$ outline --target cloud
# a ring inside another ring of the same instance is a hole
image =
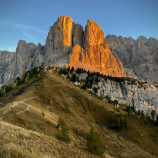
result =
[[[34,41],[37,41],[34,36],[27,32],[23,32],[24,35]]]
[[[46,34],[47,32],[35,27],[28,25],[16,23],[12,22],[8,20],[0,20],[0,24],[4,25],[11,26],[18,28],[19,28],[25,31],[28,30],[37,32],[42,34]]]

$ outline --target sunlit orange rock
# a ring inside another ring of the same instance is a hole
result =
[[[61,41],[63,41],[63,45],[66,46],[71,46],[72,44],[72,34],[73,20],[71,17],[66,16],[62,16],[58,18],[58,26],[59,26],[61,30],[58,30],[58,28],[56,28],[56,31],[61,31],[63,36],[63,40]]]
[[[70,56],[70,61],[69,66],[72,67],[79,68],[77,67],[83,68],[86,70],[88,70],[102,73],[108,75],[120,77],[124,76],[124,73],[123,66],[120,60],[113,54],[109,48],[108,44],[105,42],[105,38],[104,34],[102,30],[98,24],[92,20],[88,20],[85,30],[84,36],[83,47],[82,49],[81,46],[77,45],[74,46],[72,50],[72,54]]]
[[[71,67],[76,65],[76,63],[78,63],[80,61],[82,49],[80,45],[77,44],[77,46],[76,44],[72,50],[72,53],[69,58],[70,60],[69,66],[71,66]]]

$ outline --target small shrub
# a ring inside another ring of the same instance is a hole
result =
[[[98,89],[95,87],[94,86],[93,91],[96,93],[98,93]]]
[[[127,122],[124,116],[121,114],[120,116],[112,121],[111,124],[112,129],[119,129],[126,128],[127,124]]]
[[[41,113],[44,118],[45,114],[43,110],[42,109],[42,113]]]
[[[86,88],[86,84],[83,84],[83,86],[80,86],[82,87],[80,88],[85,90]]]
[[[114,105],[117,105],[118,103],[117,99],[116,101],[115,99],[113,102]]]

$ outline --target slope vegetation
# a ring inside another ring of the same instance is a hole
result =
[[[103,157],[134,157],[153,158],[158,156],[157,150],[158,140],[158,132],[157,127],[147,121],[145,121],[141,118],[137,118],[133,116],[127,116],[127,112],[120,108],[120,111],[115,107],[104,100],[97,97],[85,90],[81,89],[68,80],[63,76],[58,73],[59,68],[54,67],[52,70],[43,70],[39,76],[34,77],[27,82],[22,84],[15,89],[11,91],[0,99],[0,157],[82,157],[98,157],[98,156],[88,152],[86,149],[86,135],[93,124],[96,126],[103,139],[104,149],[104,153]],[[59,116],[62,116],[67,124],[69,129],[71,142],[68,144],[60,141],[56,139],[57,128],[56,127]],[[111,125],[114,118],[118,118],[122,113],[127,121],[127,127],[120,129],[112,129]]]

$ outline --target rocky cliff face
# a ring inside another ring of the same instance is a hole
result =
[[[0,84],[7,84],[7,83],[12,81],[15,80],[16,77],[21,76],[21,75],[25,69],[29,69],[28,70],[35,66],[40,66],[43,62],[43,58],[44,48],[39,42],[38,46],[32,43],[27,44],[25,41],[21,40],[20,40],[17,47],[16,52],[0,52]]]
[[[47,55],[46,60],[45,58],[45,63],[48,65],[52,64],[55,65],[65,66],[68,63],[69,59],[68,57],[71,51],[72,45],[72,36],[74,29],[74,25],[72,18],[67,16],[61,16],[63,17],[58,18],[57,23],[56,21],[52,27],[50,27],[50,28],[47,39],[46,40],[45,48],[45,52]]]
[[[145,112],[146,114],[147,112],[150,113],[153,109],[158,115],[158,84],[150,84],[146,82],[144,82],[140,80],[136,80],[130,79],[131,80],[126,80],[123,82],[119,81],[119,82],[103,78],[104,77],[98,77],[98,82],[94,82],[93,80],[92,87],[91,89],[88,89],[93,92],[93,89],[96,88],[97,90],[97,95],[100,96],[107,98],[107,97],[112,101],[117,100],[119,104],[124,104],[128,105],[133,106],[135,107],[137,111],[140,110]],[[87,73],[77,73],[79,74],[75,74],[79,77],[79,81],[86,81],[86,79],[88,75]],[[79,83],[75,83],[79,85],[81,84]]]
[[[137,82],[136,84],[131,84],[126,81],[125,83],[119,82],[121,83],[108,80],[106,81],[103,79],[102,78],[98,84],[99,89],[99,93],[102,94],[105,98],[105,96],[109,96],[111,99],[112,100],[118,100],[119,103],[128,105],[133,106],[135,106],[136,110],[142,110],[146,113],[149,112],[149,113],[153,110],[155,110],[157,114],[158,112],[158,87],[147,83],[142,85]]]
[[[123,67],[122,64],[118,58],[112,54],[107,43],[105,41],[105,37],[103,32],[98,24],[92,20],[88,20],[85,30],[83,38],[83,46],[80,44],[75,45],[73,48],[72,53],[70,57],[70,61],[69,66],[72,67],[79,68],[77,67],[83,68],[87,70],[99,72],[107,75],[116,76],[120,77],[124,75]]]
[[[158,40],[157,40],[153,38],[146,39],[145,37],[141,36],[136,40],[132,39],[131,37],[127,38],[124,38],[120,36],[118,37],[114,35],[108,35],[106,38],[106,40],[113,53],[119,57],[119,58],[122,62],[125,69],[126,73],[127,76],[141,79],[145,80],[150,81],[158,82]]]
[[[0,85],[3,83],[5,83],[5,78],[4,77],[6,73],[6,71],[11,63],[12,63],[15,57],[15,52],[11,53],[7,51],[0,51]]]

